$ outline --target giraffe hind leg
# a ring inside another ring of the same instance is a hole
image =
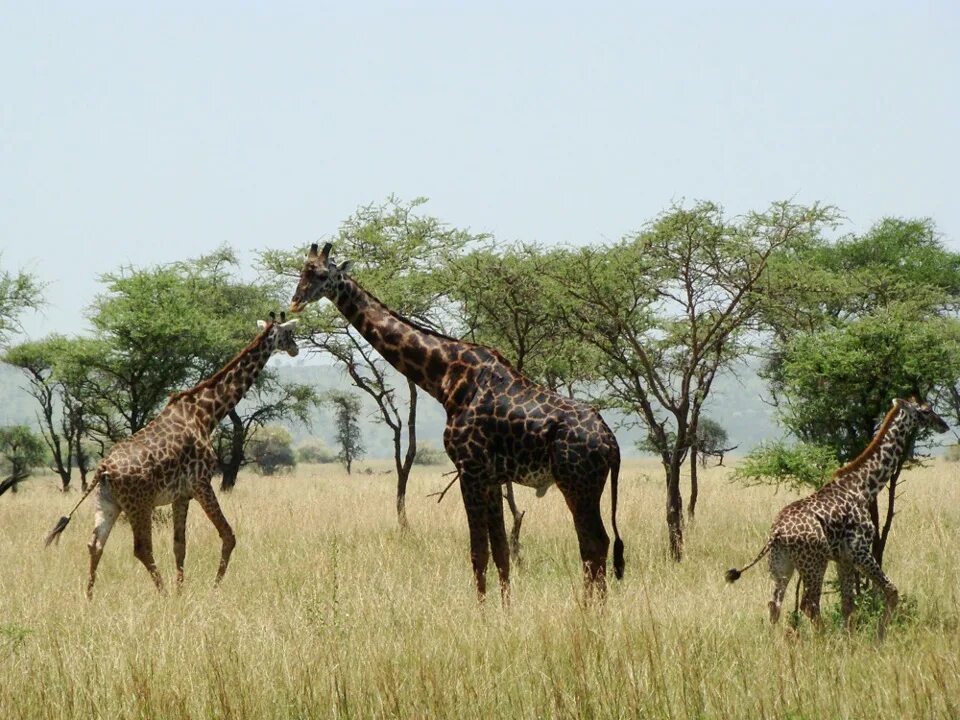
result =
[[[586,596],[591,597],[595,590],[600,600],[606,595],[606,564],[610,541],[603,524],[600,506],[600,498],[592,494],[587,496],[569,497],[568,503],[574,518],[575,529],[577,534],[583,570]]]
[[[97,569],[106,543],[120,512],[119,506],[111,500],[104,498],[102,494],[98,493],[95,515],[95,526],[88,547],[90,555],[90,565],[87,592],[88,599],[92,599]]]
[[[772,599],[768,604],[770,620],[771,624],[776,624],[780,617],[782,604],[786,590],[794,573],[794,562],[788,550],[778,542],[775,542],[770,550],[769,559],[769,567],[770,573],[774,580],[774,590]]]

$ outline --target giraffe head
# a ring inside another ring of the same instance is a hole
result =
[[[257,325],[262,329],[268,331],[267,341],[271,342],[275,351],[285,351],[291,357],[297,356],[299,350],[294,333],[294,329],[299,319],[286,320],[286,312],[281,312],[280,319],[277,323],[275,313],[271,312],[269,321],[259,320]]]
[[[333,299],[344,280],[352,265],[352,261],[344,261],[338,265],[330,259],[329,254],[332,247],[332,243],[325,244],[322,250],[318,252],[318,244],[314,243],[310,248],[301,273],[297,288],[292,298],[290,308],[292,312],[301,312],[308,303],[318,300],[323,297]]]
[[[932,428],[935,432],[940,433],[947,432],[949,428],[947,424],[933,409],[929,403],[919,401],[915,396],[908,399],[894,399],[893,404],[909,414],[918,426]]]

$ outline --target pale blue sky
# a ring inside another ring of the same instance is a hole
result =
[[[850,219],[849,229],[862,229],[884,214],[934,217],[949,243],[960,246],[960,204],[957,200],[960,114],[960,6],[956,2],[850,3],[665,3],[624,7],[592,3],[353,3],[323,7],[313,3],[38,3],[1,1],[0,10],[0,246],[4,268],[26,267],[50,283],[45,313],[27,318],[31,336],[81,330],[83,309],[97,292],[96,275],[124,263],[144,265],[190,257],[227,242],[242,250],[299,246],[332,231],[356,206],[396,195],[430,197],[429,211],[452,223],[503,238],[586,244],[636,229],[675,199],[711,199],[737,213],[788,197],[837,204]]]

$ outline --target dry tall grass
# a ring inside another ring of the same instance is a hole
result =
[[[752,570],[734,587],[724,585],[723,571],[752,559],[776,510],[792,496],[731,485],[714,469],[702,481],[700,515],[688,530],[687,558],[678,566],[666,557],[662,486],[653,464],[626,463],[621,479],[620,527],[627,544],[627,577],[614,583],[605,607],[582,606],[575,537],[568,513],[556,489],[540,501],[524,490],[524,562],[514,571],[513,604],[505,611],[494,594],[484,607],[476,605],[468,559],[466,522],[455,488],[440,506],[424,495],[445,485],[438,469],[420,470],[411,481],[411,533],[400,535],[393,512],[392,481],[386,474],[348,476],[333,466],[304,467],[293,477],[242,477],[237,490],[221,499],[240,540],[223,587],[212,589],[220,542],[198,508],[192,507],[188,530],[187,581],[183,594],[159,597],[133,554],[129,527],[119,523],[105,551],[93,603],[83,599],[92,503],[81,508],[58,547],[43,551],[41,537],[77,497],[55,493],[52,482],[34,481],[0,503],[0,718],[365,717],[441,718],[634,717],[760,718],[957,717],[960,713],[960,486],[955,465],[941,464],[909,474],[886,566],[903,593],[917,601],[912,617],[892,628],[882,645],[867,631],[848,636],[833,628],[819,638],[802,629],[799,638],[767,627],[766,607],[770,586],[764,566]],[[171,526],[154,528],[158,562],[172,581]]]

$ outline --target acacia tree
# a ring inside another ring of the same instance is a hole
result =
[[[336,439],[339,447],[338,458],[345,467],[349,476],[353,461],[363,456],[365,450],[359,423],[359,415],[361,408],[361,404],[358,398],[347,392],[331,392],[328,396],[328,401],[335,407]]]
[[[11,333],[20,329],[20,317],[25,310],[38,308],[42,302],[42,286],[34,276],[22,271],[16,273],[0,270],[0,348],[5,347]]]
[[[420,209],[426,201],[422,197],[407,203],[391,196],[385,203],[361,207],[343,223],[333,240],[336,256],[354,263],[351,273],[359,282],[395,311],[419,324],[442,331],[454,318],[437,267],[442,260],[453,258],[470,244],[483,238],[446,225],[436,218],[421,213]],[[354,385],[373,399],[378,409],[379,418],[391,431],[397,486],[396,507],[400,527],[408,527],[405,508],[407,482],[417,451],[417,408],[419,397],[417,386],[394,371],[349,323],[331,303],[319,302],[309,306],[302,315],[301,331],[309,333],[307,346],[328,355],[345,368]],[[265,251],[261,257],[264,271],[272,277],[281,274],[296,277],[303,263],[304,252]]]
[[[60,477],[62,490],[66,491],[70,486],[74,459],[77,454],[80,437],[73,423],[80,418],[76,409],[77,401],[70,396],[71,391],[61,378],[57,377],[54,368],[63,351],[64,344],[70,341],[60,336],[53,336],[45,340],[23,343],[7,350],[3,355],[3,361],[22,370],[28,381],[28,391],[40,406],[38,417],[43,439],[50,452],[51,468]]]
[[[646,428],[650,443],[659,455],[665,471],[667,524],[671,557],[679,562],[683,551],[683,505],[680,486],[680,470],[695,439],[702,409],[717,374],[748,352],[760,305],[757,296],[772,255],[804,242],[835,218],[831,209],[776,203],[766,211],[729,221],[713,203],[699,203],[690,208],[675,206],[641,231],[608,248],[585,248],[572,254],[568,270],[560,278],[570,299],[564,306],[569,329],[603,356],[599,368],[607,398],[625,412],[637,416]]]
[[[954,317],[960,300],[960,255],[944,248],[931,221],[885,218],[861,236],[848,236],[832,243],[816,242],[794,254],[779,257],[771,272],[765,319],[775,334],[764,371],[782,422],[800,442],[812,446],[810,451],[800,448],[793,452],[815,453],[817,447],[828,451],[838,463],[849,461],[866,447],[894,397],[920,396],[948,407],[960,375],[960,327]],[[899,467],[888,484],[883,521],[876,499],[869,509],[875,528],[873,555],[881,563],[893,521],[900,474]],[[757,466],[776,466],[757,456]],[[906,454],[906,462],[914,462],[913,448]],[[783,455],[779,447],[770,450]]]

